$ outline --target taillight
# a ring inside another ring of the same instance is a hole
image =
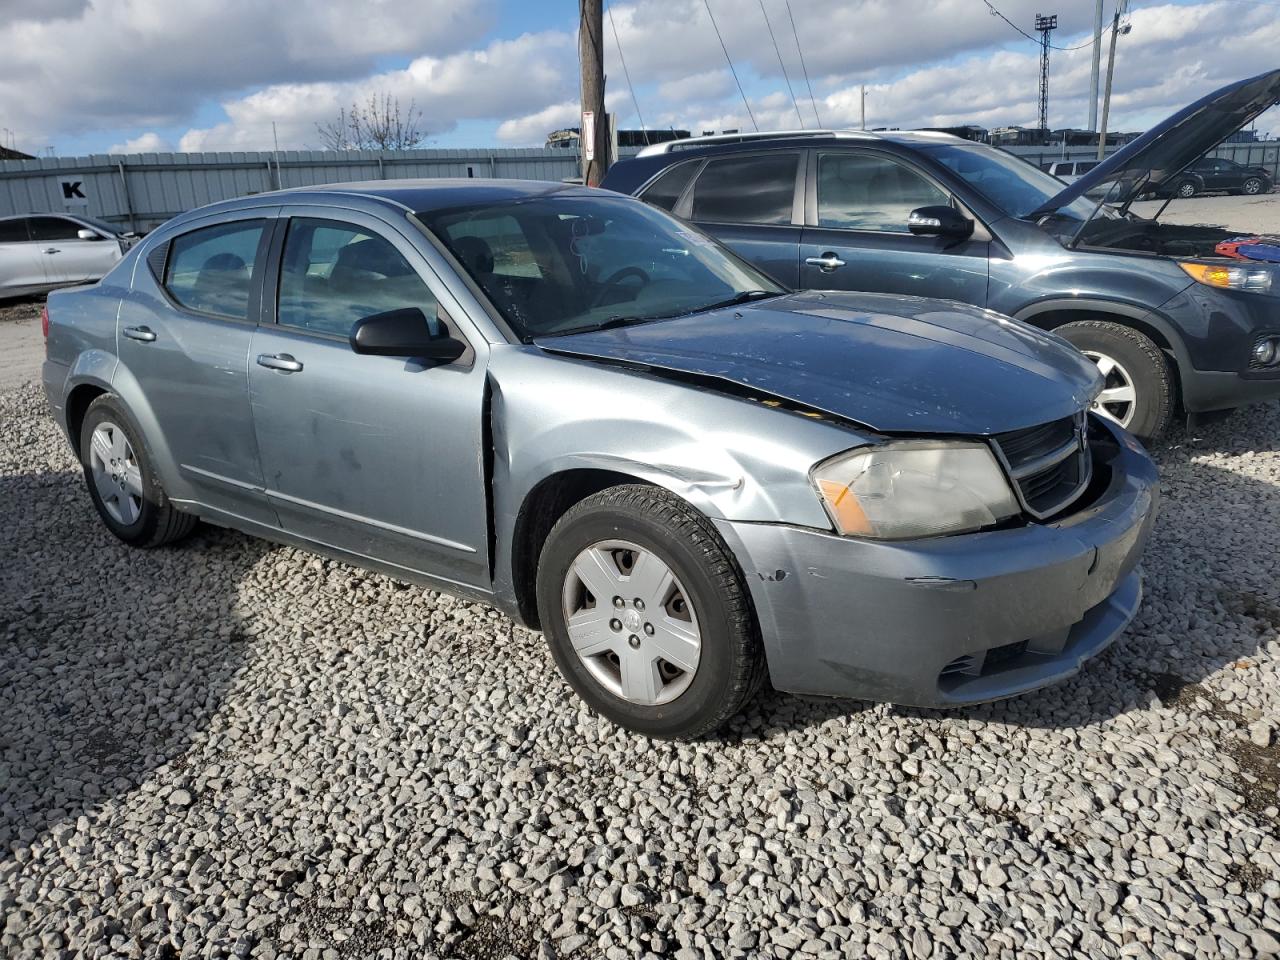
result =
[[[42,306],[41,313],[41,325],[43,337],[47,340],[49,333],[50,322],[47,304]]]

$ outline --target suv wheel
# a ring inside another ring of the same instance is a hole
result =
[[[81,425],[80,446],[82,467],[91,498],[103,522],[117,538],[134,547],[155,547],[175,541],[187,535],[197,523],[197,517],[177,510],[168,500],[156,476],[141,434],[116,396],[106,393],[90,403]]]
[[[618,725],[653,737],[686,739],[710,732],[737,714],[761,685],[765,665],[756,623],[739,567],[712,524],[679,498],[660,488],[628,484],[608,489],[577,503],[554,526],[543,549],[537,573],[537,597],[540,619],[559,671],[588,705]]]
[[[1261,179],[1257,177],[1250,177],[1243,182],[1241,189],[1243,194],[1248,195],[1256,195],[1263,192],[1263,184]]]
[[[1184,180],[1177,184],[1175,191],[1177,197],[1184,199],[1194,197],[1197,192],[1197,187],[1194,181]]]
[[[1111,419],[1142,439],[1158,438],[1170,424],[1174,402],[1174,386],[1168,362],[1159,347],[1148,336],[1121,324],[1104,321],[1082,321],[1065,324],[1053,331],[1074,345],[1097,365],[1104,379],[1103,389],[1093,404],[1093,412]]]

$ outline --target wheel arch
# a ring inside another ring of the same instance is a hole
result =
[[[537,562],[548,536],[557,521],[573,506],[590,496],[610,487],[629,484],[655,485],[650,479],[613,469],[583,466],[560,470],[543,478],[527,492],[517,512],[511,535],[509,572],[515,603],[521,622],[536,630],[541,628],[536,599]]]
[[[1072,298],[1070,299],[1041,301],[1023,308],[1012,315],[1016,318],[1045,330],[1052,331],[1070,322],[1089,320],[1114,322],[1134,329],[1150,338],[1163,351],[1172,357],[1175,374],[1181,366],[1190,362],[1183,340],[1171,322],[1148,308],[1115,301]]]

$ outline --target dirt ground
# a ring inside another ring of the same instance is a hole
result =
[[[1217,225],[1247,233],[1280,234],[1280,192],[1251,197],[1241,196],[1209,196],[1186,199],[1174,199],[1160,216],[1162,222],[1190,225],[1207,224]],[[1142,216],[1153,216],[1164,201],[1144,201],[1133,204],[1132,210]]]
[[[18,300],[0,300],[0,322],[30,320],[39,317],[41,307],[43,303],[43,297]]]

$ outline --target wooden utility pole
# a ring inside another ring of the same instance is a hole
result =
[[[598,187],[607,169],[609,158],[609,127],[604,109],[604,86],[602,27],[603,13],[602,0],[580,0],[579,52],[581,75],[581,100],[580,151],[584,184]]]
[[[1117,38],[1120,32],[1121,5],[1118,4],[1113,20],[1105,82],[1105,86],[1099,131],[1096,158],[1100,161],[1104,158],[1114,71],[1114,66]]]

